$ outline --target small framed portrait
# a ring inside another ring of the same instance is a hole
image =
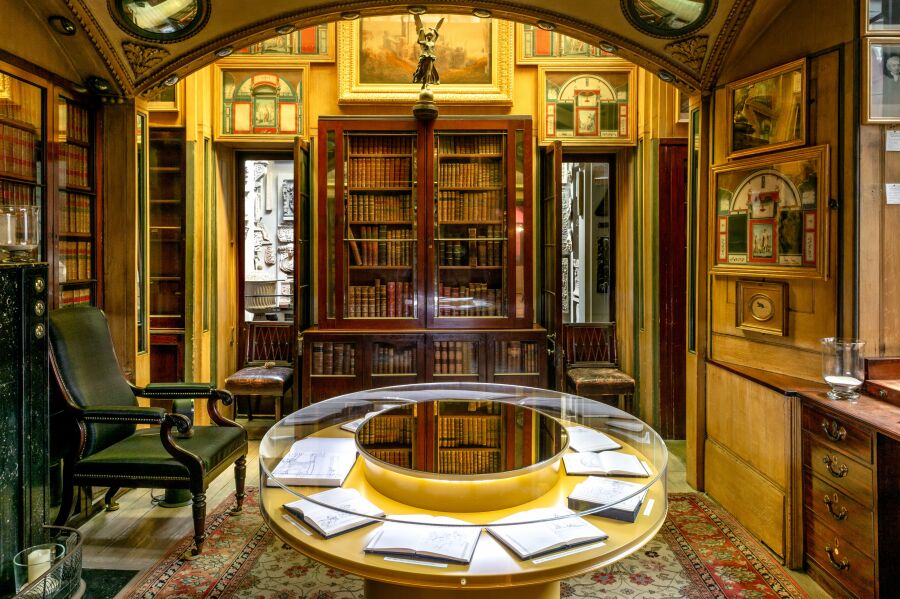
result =
[[[900,4],[892,0],[863,0],[860,3],[862,13],[861,18],[862,27],[864,35],[874,35],[900,32]]]
[[[900,38],[865,38],[864,67],[865,84],[863,88],[863,123],[900,123]]]
[[[729,157],[732,158],[804,145],[806,140],[806,59],[801,59],[726,85],[727,114],[731,122],[727,128]]]

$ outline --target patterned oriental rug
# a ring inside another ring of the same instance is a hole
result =
[[[612,597],[642,598],[799,598],[807,596],[787,575],[781,566],[725,511],[700,494],[670,494],[669,514],[659,534],[636,553],[608,567],[562,582],[561,595],[566,598],[593,599]],[[120,597],[131,599],[216,599],[235,598],[258,599],[363,599],[362,579],[311,561],[282,542],[268,529],[259,512],[257,489],[249,489],[243,513],[233,517],[227,510],[233,503],[233,495],[207,518],[207,539],[203,556],[191,561],[181,558],[192,542],[188,535]]]

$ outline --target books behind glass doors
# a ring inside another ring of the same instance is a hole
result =
[[[466,526],[467,522],[449,517],[422,515],[404,515],[395,517],[404,522],[387,520],[375,534],[365,548],[365,552],[420,558],[466,564],[470,562],[482,529],[477,526]],[[427,524],[456,524],[464,526],[435,526]]]
[[[571,426],[565,428],[569,438],[569,446],[574,450],[578,452],[593,452],[620,449],[621,445],[606,435],[599,431],[583,426]]]
[[[574,516],[575,512],[565,508],[538,508],[514,514],[496,521],[491,524],[506,524],[514,522],[526,522],[522,524],[502,526],[488,526],[487,531],[509,548],[521,559],[530,559],[537,556],[606,539],[608,535],[582,518]]]
[[[383,516],[385,512],[367,500],[356,489],[342,488],[335,488],[310,495],[306,498],[284,504],[284,508],[292,515],[305,522],[326,538],[356,529],[377,522],[364,516]],[[332,509],[326,506],[336,507],[353,513],[348,513]]]
[[[320,486],[340,487],[356,461],[356,447],[354,438],[307,437],[294,443],[288,452],[272,471],[272,476],[287,485]],[[266,482],[270,486],[278,485],[271,479]]]
[[[591,515],[629,522],[634,522],[646,495],[646,490],[638,492],[644,485],[611,479],[590,476],[575,487],[568,498],[569,508],[579,511],[584,511],[603,506],[610,506]],[[620,498],[625,497],[636,494],[623,501],[610,504]]]
[[[608,451],[600,453],[566,453],[563,458],[567,474],[572,475],[600,475],[638,477],[647,477],[650,473],[636,456],[620,452]]]

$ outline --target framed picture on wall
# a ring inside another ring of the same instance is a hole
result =
[[[801,59],[726,85],[727,113],[730,117],[730,124],[727,128],[729,157],[733,158],[804,145],[806,141],[806,59]]]
[[[435,27],[443,17],[435,47],[437,58],[435,64],[440,76],[440,83],[431,87],[437,104],[510,104],[512,100],[513,50],[514,26],[512,22],[495,19],[482,19],[469,15],[440,15],[430,13],[422,16],[424,27]],[[421,85],[412,82],[412,76],[417,66],[419,54],[418,34],[413,14],[367,17],[338,23],[338,83],[339,103],[417,102]]]
[[[287,177],[279,176],[277,180],[277,188],[279,208],[279,223],[281,224],[294,221],[294,181],[293,177]]]
[[[863,73],[864,77],[863,94],[863,123],[900,123],[900,38],[866,38],[865,43]]]
[[[829,221],[828,203],[829,159],[828,146],[822,145],[751,158],[713,167],[711,171],[710,201],[713,205],[711,230],[715,231],[713,274],[744,275],[787,278],[807,278],[826,279],[828,275],[827,245]]]
[[[214,69],[215,97],[217,101],[215,111],[215,137],[220,140],[291,140],[296,136],[307,136],[306,111],[307,67],[255,59],[246,59],[240,62],[232,61],[224,64],[216,63]]]
[[[675,106],[676,124],[685,123],[685,124],[689,122],[690,107],[690,97],[679,89],[676,89],[675,96]]]
[[[270,60],[281,60],[295,65],[298,59],[307,62],[333,62],[335,55],[335,23],[328,23],[297,30],[290,33],[275,36],[235,51],[231,56],[222,60],[226,62],[233,61],[239,61],[248,57],[258,57]]]
[[[176,112],[180,111],[183,94],[183,80],[179,80],[175,85],[165,87],[155,96],[148,101],[148,110],[155,112]]]
[[[554,31],[545,30],[530,24],[516,23],[516,64],[527,64],[556,63],[565,64],[616,63],[627,64],[624,60],[612,54],[581,40],[564,35]]]
[[[863,0],[860,3],[862,13],[861,20],[864,35],[894,32],[892,33],[900,32],[900,4],[893,0]]]
[[[560,141],[565,145],[584,145],[591,146],[614,145],[630,145],[636,143],[636,123],[633,96],[635,86],[636,66],[621,65],[598,68],[584,67],[539,67],[539,76],[540,142]]]

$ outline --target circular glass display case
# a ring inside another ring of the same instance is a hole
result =
[[[111,10],[118,24],[133,35],[149,40],[160,42],[179,40],[194,34],[205,24],[209,16],[209,4],[207,0],[109,0]]]
[[[667,451],[664,442],[649,426],[623,411],[578,396],[525,387],[469,383],[440,383],[391,387],[344,395],[308,406],[284,418],[268,431],[260,445],[261,513],[278,536],[312,559],[365,578],[367,598],[433,596],[482,590],[491,597],[559,597],[559,580],[620,560],[646,543],[660,529],[667,511],[666,486]],[[400,547],[383,547],[398,525],[403,526]]]
[[[679,37],[695,31],[706,24],[715,12],[717,0],[622,0],[623,11],[628,19],[636,28],[657,37]]]

